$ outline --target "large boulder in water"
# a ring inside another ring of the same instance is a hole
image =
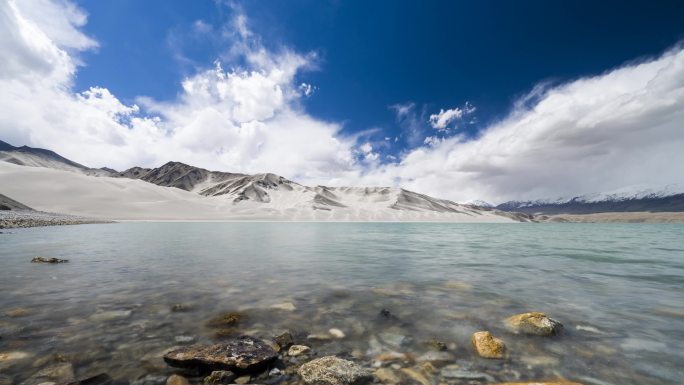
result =
[[[372,376],[371,372],[350,361],[333,356],[327,356],[307,362],[298,369],[298,373],[305,383],[309,385],[352,385],[359,384],[367,380],[371,380]]]
[[[166,353],[163,358],[168,365],[181,368],[196,369],[201,371],[228,370],[238,373],[256,373],[264,370],[278,356],[274,349],[266,342],[249,336],[242,336],[223,343],[207,346],[195,346],[183,347]]]
[[[556,335],[562,331],[563,325],[559,322],[550,318],[546,314],[539,312],[529,312],[515,315],[506,319],[505,323],[510,329],[517,333],[545,336]]]

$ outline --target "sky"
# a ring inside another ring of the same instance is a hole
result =
[[[251,173],[272,172],[305,184],[396,186],[461,202],[483,200],[491,202],[562,197],[641,186],[655,187],[684,182],[684,15],[684,3],[676,1],[476,1],[272,1],[0,0],[0,139],[12,144],[48,148],[84,165],[122,170],[134,166],[157,167],[171,159],[214,170]]]

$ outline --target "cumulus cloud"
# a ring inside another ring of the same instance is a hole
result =
[[[448,125],[457,120],[461,119],[466,115],[468,115],[472,113],[476,110],[474,106],[467,101],[463,107],[456,107],[446,110],[440,109],[439,113],[430,115],[429,120],[432,127],[440,131],[447,131]]]
[[[79,66],[78,52],[96,47],[97,43],[78,29],[87,21],[86,15],[71,3],[63,1],[34,0],[10,1],[0,3],[0,48],[5,55],[0,66],[0,136],[9,142],[49,148],[83,164],[123,169],[133,165],[156,166],[170,160],[177,160],[208,168],[244,172],[276,172],[292,178],[323,177],[355,167],[354,153],[355,139],[338,135],[341,125],[310,117],[300,106],[299,99],[302,95],[296,80],[297,73],[315,64],[315,55],[297,53],[286,49],[276,52],[266,49],[250,29],[246,15],[238,14],[222,28],[232,33],[232,43],[223,59],[239,58],[230,70],[224,70],[221,61],[182,80],[180,93],[176,100],[160,101],[140,96],[134,105],[127,105],[105,88],[93,88],[80,92],[73,90],[72,81]],[[192,26],[200,34],[214,29],[200,20]],[[46,18],[47,9],[55,18]]]

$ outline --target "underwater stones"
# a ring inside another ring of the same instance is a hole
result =
[[[337,328],[330,328],[328,332],[333,338],[340,339],[345,338],[345,333],[341,330]]]
[[[400,369],[400,371],[407,376],[407,377],[421,385],[431,385],[431,381],[420,371],[412,368],[404,368]]]
[[[411,339],[404,335],[398,333],[388,332],[383,332],[376,335],[382,344],[394,349],[399,349],[409,343]]]
[[[96,375],[88,377],[70,383],[67,385],[111,385],[114,381],[111,376],[106,373],[101,373]]]
[[[550,318],[546,314],[539,312],[530,312],[526,313],[518,314],[505,319],[505,323],[510,329],[516,333],[520,333],[532,335],[546,336],[557,335],[562,331],[563,325],[559,322]]]
[[[506,348],[504,342],[501,340],[492,336],[490,332],[486,331],[480,331],[473,334],[471,341],[473,346],[481,357],[486,358],[492,358],[496,359],[504,357]]]
[[[25,381],[20,384],[23,385],[36,385],[49,382],[60,384],[66,384],[75,381],[73,367],[71,363],[59,363],[47,367],[37,372]]]
[[[397,384],[401,382],[401,378],[397,374],[395,370],[387,368],[379,368],[374,373],[375,377],[381,382],[389,385],[393,384]]]
[[[283,303],[275,304],[270,306],[271,309],[286,311],[292,311],[296,310],[296,306],[293,303],[289,302],[285,302]]]
[[[166,385],[190,385],[189,380],[184,377],[176,374],[172,374],[174,375],[169,376],[166,381]]]
[[[30,354],[25,352],[16,351],[14,352],[0,352],[0,363],[12,361],[19,360],[30,357],[31,356]]]
[[[445,364],[454,360],[454,356],[450,353],[446,351],[429,351],[417,358],[417,361],[422,362],[428,362],[432,363],[436,365],[441,365]]]
[[[224,327],[235,326],[246,319],[246,317],[244,314],[237,312],[226,312],[213,318],[206,322],[206,325],[210,327]]]
[[[377,355],[374,359],[377,361],[383,362],[404,361],[409,359],[408,355],[404,353],[392,351],[388,351],[390,352],[384,352]]]
[[[229,371],[219,370],[221,371],[212,371],[211,374],[203,379],[203,385],[226,385],[233,384],[236,376],[233,372]]]
[[[291,333],[289,332],[284,332],[274,338],[274,342],[279,346],[280,350],[284,350],[289,348],[290,347],[294,344],[294,339]]]
[[[17,318],[26,316],[30,315],[30,311],[24,308],[13,308],[15,309],[10,309],[5,312],[4,315],[11,318]]]
[[[450,365],[441,369],[440,374],[443,377],[448,379],[471,380],[493,382],[496,380],[490,375],[485,373],[469,371],[463,369],[457,365]]]
[[[373,377],[369,371],[350,361],[333,356],[327,356],[307,362],[300,367],[297,372],[305,383],[311,385],[351,385],[358,384]]]
[[[425,345],[431,349],[439,351],[444,351],[448,350],[448,345],[444,342],[433,337],[426,341],[425,340]]]
[[[89,317],[90,320],[96,322],[106,322],[115,320],[119,319],[128,318],[132,314],[132,310],[115,310],[111,311],[107,311],[97,312]]]
[[[186,312],[191,310],[192,308],[192,306],[187,304],[179,303],[172,305],[171,309],[171,312]]]
[[[273,348],[264,341],[248,336],[242,336],[223,343],[207,346],[195,346],[183,347],[166,353],[163,358],[168,365],[176,367],[204,370],[229,370],[239,373],[249,373],[261,371],[272,361],[277,358],[277,354]]]
[[[65,263],[69,262],[68,260],[60,259],[53,257],[49,258],[37,256],[33,258],[32,258],[30,262],[33,263],[46,263],[50,264]]]
[[[288,352],[287,352],[289,356],[298,356],[302,354],[308,353],[311,349],[310,347],[303,345],[292,345],[288,350]]]

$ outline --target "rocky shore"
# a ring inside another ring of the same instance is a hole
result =
[[[67,215],[50,213],[30,210],[23,211],[15,210],[0,210],[0,229],[35,227],[86,224],[112,223],[112,221]]]

